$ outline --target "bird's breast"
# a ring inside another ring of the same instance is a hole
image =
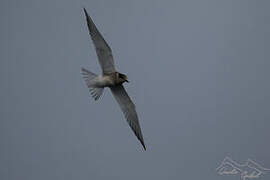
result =
[[[115,77],[114,77],[110,75],[103,75],[99,76],[96,82],[97,82],[96,85],[102,87],[106,87],[113,86],[117,83],[114,82],[116,82]]]

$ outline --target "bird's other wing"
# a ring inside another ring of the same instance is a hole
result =
[[[98,58],[100,66],[101,66],[104,75],[105,74],[109,74],[115,72],[116,72],[114,64],[114,62],[111,49],[107,43],[104,39],[101,34],[96,27],[94,23],[88,14],[85,8],[84,7],[84,12],[86,17],[89,33],[94,44]]]
[[[110,87],[111,90],[122,111],[123,112],[128,123],[131,128],[135,134],[138,139],[141,143],[144,149],[146,150],[146,148],[144,142],[143,137],[140,126],[136,109],[134,104],[130,98],[122,85],[117,85],[119,86],[114,86]]]

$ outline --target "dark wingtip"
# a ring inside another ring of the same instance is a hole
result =
[[[88,14],[85,8],[83,8],[85,15],[88,16]]]
[[[146,148],[144,144],[143,147],[146,152]]]
[[[141,143],[145,151],[146,151],[146,147],[143,140],[140,140]]]
[[[83,8],[87,23],[89,31],[93,31],[93,26],[95,26],[94,23],[93,23],[91,18],[85,8]]]

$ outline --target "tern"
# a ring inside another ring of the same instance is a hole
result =
[[[89,33],[95,47],[96,53],[98,57],[98,60],[102,70],[102,75],[98,75],[89,71],[84,68],[81,68],[81,72],[88,88],[92,96],[96,100],[98,100],[102,94],[104,90],[107,86],[111,91],[114,97],[118,103],[129,125],[140,142],[145,150],[146,149],[138,118],[137,112],[134,104],[127,93],[123,85],[124,82],[129,82],[126,75],[121,73],[116,70],[112,53],[111,49],[101,34],[88,14],[84,7],[84,15],[85,13]]]

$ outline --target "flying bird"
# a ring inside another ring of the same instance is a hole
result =
[[[88,29],[92,40],[95,47],[96,53],[98,57],[98,60],[102,70],[102,75],[97,75],[81,67],[81,72],[88,88],[92,96],[95,100],[99,99],[103,92],[105,87],[110,88],[111,92],[118,103],[129,125],[138,139],[141,143],[145,151],[146,149],[143,137],[140,126],[136,109],[134,104],[127,93],[123,85],[124,82],[129,82],[126,75],[121,73],[116,70],[112,53],[111,49],[100,33],[92,20],[84,7],[84,11],[86,18]]]

